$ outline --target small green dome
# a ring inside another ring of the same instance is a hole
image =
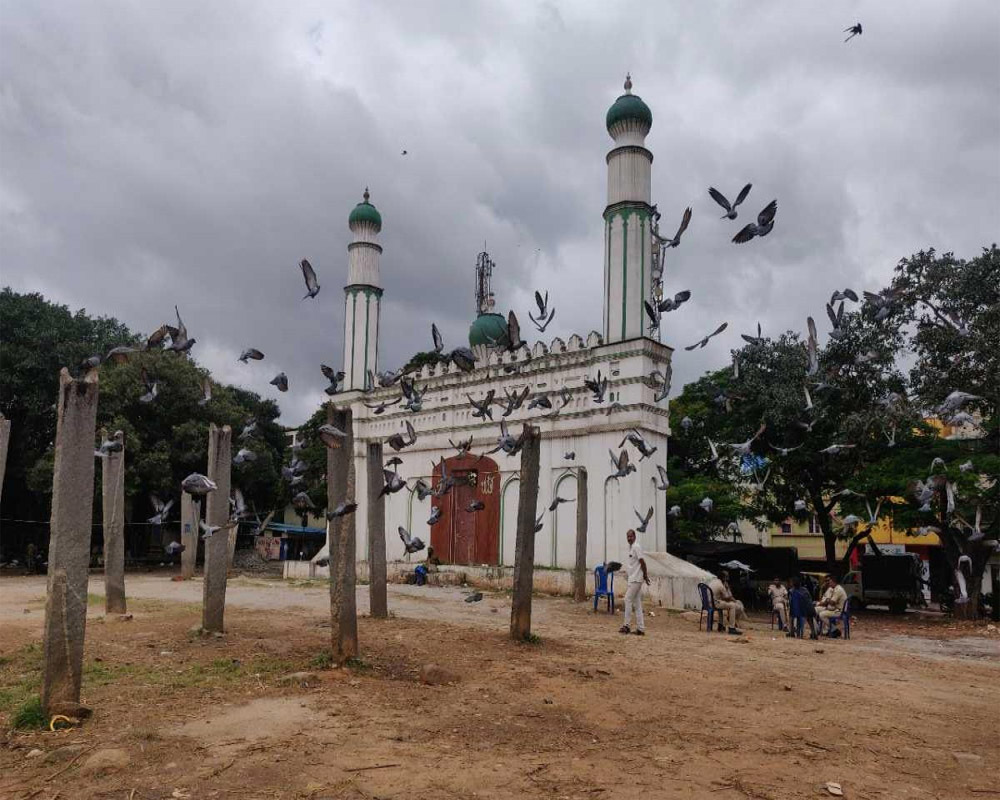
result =
[[[618,97],[614,104],[609,109],[606,116],[606,127],[610,131],[615,124],[621,121],[630,119],[644,122],[648,128],[652,126],[652,115],[651,111],[644,101],[637,95],[627,93]]]
[[[506,345],[508,340],[506,319],[502,315],[494,313],[484,313],[479,316],[470,327],[469,336],[469,343],[472,348],[481,345],[489,346]]]
[[[363,201],[357,204],[351,212],[349,216],[349,226],[353,226],[360,223],[367,223],[373,225],[376,229],[376,231],[380,231],[382,223],[381,215],[374,206],[369,201],[369,193],[366,187],[363,197]]]

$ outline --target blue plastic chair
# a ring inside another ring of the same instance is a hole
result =
[[[828,622],[829,625],[827,633],[836,628],[838,621],[842,626],[842,635],[845,640],[850,639],[850,613],[851,599],[849,596],[845,602],[844,607],[841,613],[838,617],[831,618]]]
[[[702,620],[707,612],[707,621],[706,632],[711,632],[714,627],[714,618],[717,611],[714,605],[714,594],[709,586],[704,583],[699,583],[698,588],[700,592],[702,604],[701,611],[699,618],[699,631],[701,628]]]
[[[607,597],[608,612],[613,614],[615,605],[613,587],[614,573],[606,573],[604,564],[598,564],[594,570],[595,587],[594,596],[594,612],[596,613],[599,599],[603,597]]]

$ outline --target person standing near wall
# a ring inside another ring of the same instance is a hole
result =
[[[625,534],[629,545],[626,567],[627,585],[624,602],[625,608],[625,615],[624,624],[620,629],[620,633],[627,634],[631,633],[630,622],[634,612],[637,635],[644,635],[644,620],[641,595],[643,584],[650,584],[641,547],[636,540],[636,532],[631,529]]]

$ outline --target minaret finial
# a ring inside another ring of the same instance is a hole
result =
[[[368,203],[369,201],[369,197],[370,197],[368,188],[366,185],[363,195],[363,199],[364,203]]]
[[[624,85],[625,93],[627,94],[631,94],[632,84],[630,73],[627,73]]]

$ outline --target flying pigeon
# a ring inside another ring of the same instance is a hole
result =
[[[855,447],[853,444],[833,444],[817,452],[824,453],[822,454],[836,455],[845,450]]]
[[[754,572],[755,570],[742,562],[737,560],[731,560],[727,562],[720,562],[720,566],[727,569],[737,570],[747,572]]]
[[[669,490],[670,482],[666,468],[661,465],[657,465],[658,476],[659,480],[654,479],[654,484],[657,489],[663,491]]]
[[[711,498],[706,496],[699,504],[699,507],[710,514],[714,506],[714,502]]]
[[[756,344],[764,342],[761,325],[758,321],[757,326],[757,334],[756,336],[745,334],[741,334],[741,338],[749,344]]]
[[[237,359],[246,365],[249,360],[261,360],[264,358],[264,354],[259,350],[255,348],[246,348]]]
[[[339,446],[340,440],[346,439],[347,435],[344,431],[331,424],[327,423],[320,426],[317,431],[321,440],[327,448]]]
[[[849,300],[856,303],[859,299],[857,294],[849,288],[845,288],[844,290],[835,290],[831,296],[830,303],[831,305],[839,301],[845,300]]]
[[[774,225],[774,219],[776,214],[777,204],[777,200],[773,200],[758,214],[757,223],[749,223],[736,234],[731,241],[734,243],[747,243],[755,237],[763,237],[770,233]]]
[[[145,368],[141,368],[140,374],[142,382],[146,390],[145,394],[139,396],[139,401],[143,403],[149,403],[156,399],[158,395],[158,381],[150,379]]]
[[[692,215],[692,210],[689,206],[684,212],[678,229],[674,237],[670,239],[661,239],[662,244],[666,247],[676,248],[679,244],[682,235],[689,225]]]
[[[460,440],[457,444],[450,439],[448,440],[451,447],[457,451],[457,457],[461,458],[468,454],[472,447],[473,443],[473,436],[471,436],[466,440]]]
[[[281,372],[272,379],[269,383],[277,387],[280,392],[288,392],[288,379],[284,372]]]
[[[395,405],[401,402],[402,398],[399,397],[392,401],[382,401],[372,404],[365,402],[363,403],[367,408],[372,409],[376,416],[383,414],[387,408]]]
[[[242,440],[249,438],[255,434],[257,429],[257,421],[252,420],[246,424],[238,437]]]
[[[382,496],[395,493],[406,487],[406,481],[395,472],[383,469],[384,484],[378,496]]]
[[[190,495],[202,497],[217,489],[216,483],[204,475],[197,473],[191,473],[181,482],[181,488]]]
[[[198,401],[198,406],[204,406],[212,400],[212,386],[210,378],[206,377],[202,383],[202,396]]]
[[[468,513],[477,513],[485,508],[485,504],[480,500],[474,500],[467,505],[464,510]]]
[[[119,452],[123,450],[123,441],[119,431],[114,438],[110,439],[104,438],[98,449],[94,451],[94,455],[99,458],[109,455],[114,452]]]
[[[340,502],[332,511],[326,512],[327,519],[331,520],[345,516],[354,513],[358,507],[356,502],[348,500]]]
[[[940,416],[946,416],[958,411],[962,406],[971,401],[976,400],[981,400],[981,397],[969,393],[955,390],[951,392],[939,406],[937,410]]]
[[[203,534],[201,539],[206,541],[212,537],[217,531],[231,528],[236,526],[237,523],[231,521],[223,525],[208,525],[205,521],[201,520],[199,522],[199,526]]]
[[[549,324],[554,319],[555,313],[555,308],[549,309],[548,304],[549,296],[547,290],[544,297],[536,289],[535,294],[535,300],[539,310],[539,314],[536,319],[529,311],[529,318],[536,327],[540,333],[544,333]]]
[[[574,502],[571,500],[565,499],[557,495],[552,501],[547,509],[551,512],[554,512],[559,505],[563,503]]]
[[[667,515],[673,518],[680,516],[681,512],[681,507],[678,505],[674,505],[668,510]]]
[[[426,385],[422,390],[417,388],[414,382],[404,376],[401,379],[400,383],[402,395],[406,401],[402,407],[414,413],[421,411],[423,407],[423,397],[426,392]]]
[[[770,444],[769,445],[772,449],[779,453],[783,456],[787,456],[789,453],[794,451],[798,449],[803,446],[801,444],[797,446],[793,447],[781,447]]]
[[[854,25],[844,30],[844,32],[848,32],[850,34],[844,41],[845,43],[849,41],[856,36],[862,34],[863,32],[862,24],[859,22]]]
[[[319,293],[321,287],[317,281],[317,277],[315,272],[308,260],[304,259],[300,262],[301,269],[307,290],[307,294],[302,299],[313,298]]]
[[[575,451],[568,451],[563,454],[563,460],[571,461],[575,460],[576,456]]]
[[[257,456],[254,452],[246,448],[240,448],[233,460],[234,464],[242,464],[248,462],[252,462],[256,460]]]
[[[437,523],[441,519],[442,515],[442,510],[440,506],[432,507],[430,515],[427,521],[428,525],[432,526]]]
[[[104,357],[105,362],[110,361],[117,364],[121,364],[126,363],[133,354],[140,352],[140,348],[131,346],[122,345],[112,348]]]
[[[416,494],[419,501],[424,501],[425,499],[433,494],[432,488],[422,479],[418,479],[410,491]]]
[[[166,521],[168,513],[173,504],[173,499],[169,500],[165,503],[154,494],[150,494],[149,499],[155,513],[152,517],[148,518],[148,522],[154,525],[161,525]]]
[[[733,452],[741,455],[745,455],[749,453],[753,443],[766,429],[766,424],[762,424],[756,432],[751,438],[744,442],[738,443],[724,443],[723,446],[730,448]]]
[[[816,326],[812,317],[807,317],[808,337],[806,345],[807,357],[807,376],[815,376],[819,370],[818,346],[817,331]]]
[[[720,334],[727,328],[728,324],[727,322],[723,322],[717,329],[694,344],[683,348],[687,351],[691,351],[700,348],[704,348],[708,343],[711,338]]]
[[[585,387],[593,393],[593,403],[603,403],[608,386],[608,378],[602,377],[602,373],[599,369],[596,379],[585,377],[583,382]]]
[[[182,552],[187,548],[179,542],[175,540],[171,540],[164,548],[164,550],[168,556],[174,556]]]
[[[645,516],[641,515],[636,509],[633,509],[636,516],[639,520],[639,524],[636,529],[640,533],[646,532],[647,527],[653,515],[654,508],[650,506]]]
[[[485,420],[486,418],[493,419],[492,412],[492,407],[495,394],[495,389],[489,389],[484,397],[480,402],[473,399],[470,394],[466,393],[469,402],[475,410],[473,411],[472,416],[480,418]]]
[[[610,477],[618,479],[628,476],[631,472],[635,472],[637,468],[634,464],[629,463],[628,450],[622,449],[617,457],[609,448],[609,453],[612,464],[615,470]]]
[[[655,446],[650,446],[638,430],[633,428],[625,436],[619,446],[623,447],[626,441],[633,445],[640,453],[640,462],[653,455],[659,449]]]
[[[393,434],[386,440],[388,445],[395,451],[399,451],[415,443],[417,439],[417,435],[415,430],[412,425],[408,420],[404,420],[406,431],[405,437],[400,433]]]
[[[528,410],[532,410],[538,407],[549,410],[552,408],[552,404],[547,394],[539,394],[532,398],[527,407]]]
[[[309,496],[305,491],[300,491],[293,497],[291,502],[294,508],[300,511],[311,510],[315,510],[315,505]]]
[[[752,184],[748,183],[739,192],[734,203],[730,204],[727,198],[713,187],[709,187],[708,191],[713,200],[721,206],[726,212],[722,218],[732,220],[736,219],[738,215],[737,208],[746,198],[752,188]]]
[[[403,543],[405,552],[411,554],[418,552],[426,547],[425,543],[418,537],[411,536],[409,532],[402,526],[398,526],[398,533],[400,538]]]
[[[167,326],[171,339],[171,344],[169,349],[179,353],[189,351],[194,344],[196,340],[188,337],[187,330],[180,316],[178,307],[175,304],[175,311],[177,319],[177,328]]]
[[[796,499],[794,502],[794,511],[797,513],[805,512],[807,509],[807,504],[805,500],[801,499]]]

